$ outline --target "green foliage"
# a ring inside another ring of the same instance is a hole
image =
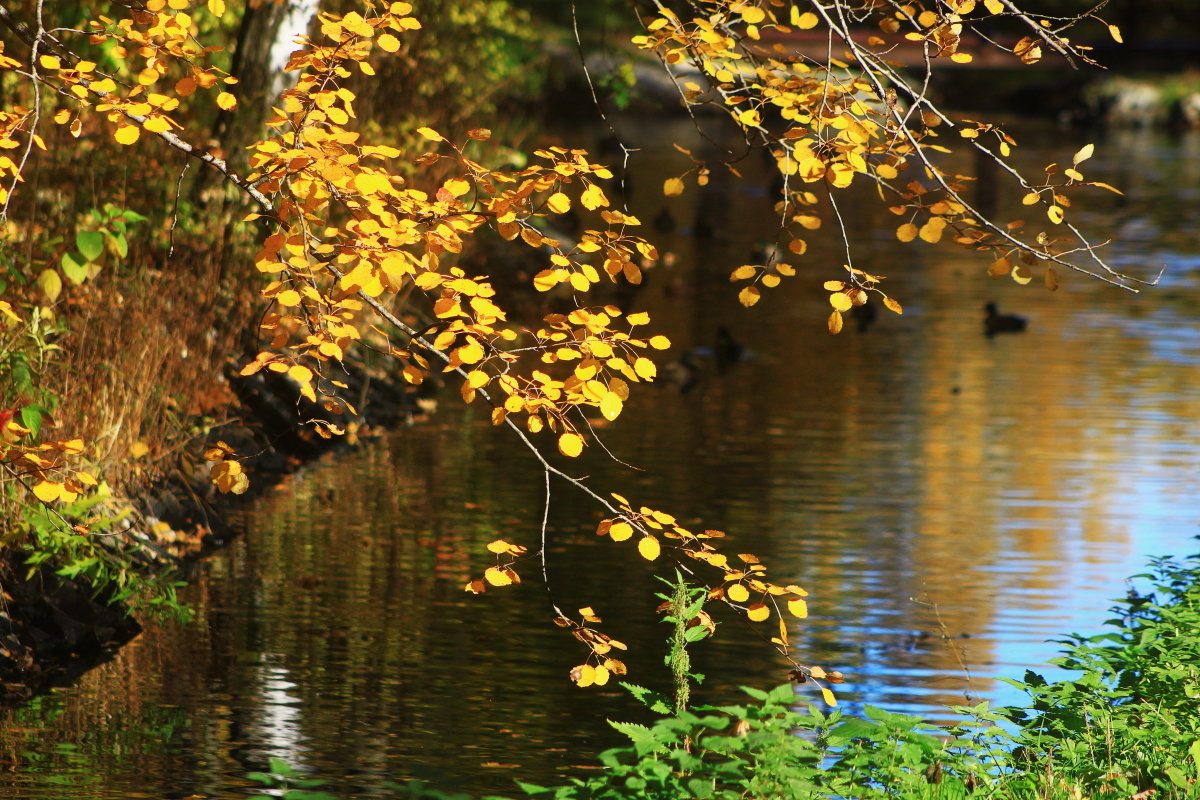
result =
[[[1021,728],[1013,760],[1033,776],[1051,768],[1058,781],[1077,788],[1090,797],[1124,797],[1154,789],[1156,797],[1193,797],[1200,792],[1200,622],[1200,583],[1197,579],[1198,558],[1194,556],[1181,563],[1170,559],[1155,560],[1151,574],[1136,576],[1153,580],[1153,592],[1147,596],[1131,595],[1118,606],[1119,616],[1106,624],[1114,630],[1091,637],[1074,635],[1064,640],[1064,655],[1051,662],[1081,675],[1052,683],[1030,670],[1021,681],[1007,681],[1029,693],[1030,707],[1004,710]]]
[[[25,562],[31,572],[44,563],[53,564],[56,574],[65,578],[84,581],[98,592],[104,592],[109,603],[126,602],[152,616],[187,619],[191,612],[178,601],[177,589],[185,584],[169,571],[153,570],[138,562],[138,550],[127,542],[121,547],[106,546],[108,538],[117,533],[128,512],[115,512],[110,508],[111,494],[102,483],[95,492],[55,509],[41,502],[23,505],[17,528],[27,534],[18,539],[27,553]],[[88,534],[80,534],[70,525],[74,522],[86,525]]]
[[[132,225],[147,220],[144,216],[130,210],[119,208],[110,203],[105,203],[102,209],[90,209],[89,214],[89,227],[77,231],[75,237],[76,250],[62,253],[60,265],[63,274],[72,284],[79,285],[98,274],[104,261],[106,253],[110,251],[122,260],[128,256],[128,235]]]
[[[969,741],[923,723],[919,718],[868,708],[865,718],[846,717],[840,710],[826,712],[812,705],[803,713],[790,708],[796,699],[791,684],[768,691],[745,689],[757,704],[708,707],[658,720],[648,727],[619,722],[613,726],[630,738],[631,746],[608,750],[599,756],[606,769],[602,774],[557,787],[520,784],[528,796],[570,800],[578,798],[644,798],[651,800],[683,798],[778,798],[782,800],[835,797],[876,798],[959,797],[990,780],[987,767]]]

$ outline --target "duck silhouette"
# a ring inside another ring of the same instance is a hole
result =
[[[991,337],[999,333],[1014,333],[1026,331],[1028,321],[1022,316],[1010,314],[999,314],[995,302],[990,302],[985,305],[984,331],[986,336]]]

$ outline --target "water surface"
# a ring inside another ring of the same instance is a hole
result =
[[[644,289],[619,299],[643,310],[677,343],[665,362],[692,348],[711,348],[723,326],[748,355],[723,371],[702,355],[686,388],[670,381],[638,390],[619,422],[599,430],[608,448],[636,471],[594,454],[572,467],[599,486],[731,535],[728,551],[758,553],[778,581],[808,588],[812,618],[791,624],[795,658],[848,674],[839,696],[851,708],[868,703],[945,720],[950,703],[1020,700],[993,676],[1017,677],[1055,653],[1055,635],[1095,631],[1149,556],[1193,551],[1200,490],[1200,332],[1197,293],[1200,139],[1134,131],[1101,141],[1087,174],[1126,188],[1123,199],[1100,192],[1082,223],[1114,237],[1112,262],[1143,277],[1167,266],[1161,287],[1138,295],[1069,275],[1058,292],[986,279],[984,262],[957,249],[902,247],[890,236],[897,219],[866,205],[846,209],[857,267],[888,277],[884,287],[905,305],[903,317],[884,312],[867,332],[825,333],[827,302],[820,286],[846,259],[837,243],[815,234],[799,273],[749,311],[739,305],[726,277],[774,227],[760,164],[744,164],[749,184],[714,174],[714,192],[670,200],[672,230],[653,234],[675,263],[654,269]],[[194,626],[154,625],[107,665],[0,722],[0,798],[244,797],[253,787],[242,776],[275,755],[321,773],[348,795],[379,796],[384,778],[422,777],[465,790],[508,792],[513,778],[555,781],[616,741],[603,718],[633,718],[639,711],[614,687],[579,691],[566,678],[583,649],[550,624],[551,607],[595,606],[607,632],[629,643],[632,680],[661,687],[663,627],[653,613],[656,567],[593,534],[598,511],[563,483],[551,490],[546,586],[535,563],[523,568],[524,584],[473,598],[461,586],[485,567],[483,545],[500,535],[537,547],[544,500],[542,474],[508,434],[448,398],[433,418],[314,465],[271,492],[243,520],[248,533],[206,563],[187,595],[199,613]],[[734,615],[719,613],[719,637],[694,648],[707,699],[733,699],[739,686],[782,683],[789,665]],[[655,187],[688,164],[663,138],[687,139],[685,126],[626,128],[639,146],[632,208],[648,221],[660,213]],[[990,339],[982,335],[982,307],[988,300],[1029,317],[1027,333]],[[1036,164],[1069,158],[1076,138],[1033,130],[1021,136]]]

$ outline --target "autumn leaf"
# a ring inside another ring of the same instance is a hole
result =
[[[381,49],[389,53],[394,53],[400,48],[400,41],[393,35],[389,33],[384,33],[377,38],[376,42]]]
[[[795,598],[788,601],[787,606],[790,613],[799,618],[804,618],[808,617],[807,604],[803,599]]]
[[[631,525],[625,522],[618,522],[611,525],[608,531],[609,536],[615,541],[619,542],[627,540],[633,535],[633,529]]]
[[[594,210],[609,205],[609,201],[599,186],[595,184],[590,184],[581,196],[580,200],[583,206],[589,210]]]
[[[732,602],[742,603],[749,599],[750,593],[742,583],[734,583],[726,589],[726,595]]]
[[[570,198],[564,193],[560,192],[556,192],[547,199],[547,207],[553,212],[557,214],[563,214],[570,210],[571,204]]]
[[[646,535],[638,542],[638,551],[641,556],[649,561],[653,561],[657,559],[661,551],[661,546],[658,539],[652,535]]]
[[[679,177],[673,177],[664,181],[663,190],[664,195],[668,197],[675,197],[681,195],[685,188],[684,182]]]
[[[584,442],[583,438],[577,433],[569,432],[561,435],[558,440],[558,449],[562,454],[572,458],[577,457],[582,453]]]
[[[837,707],[837,702],[833,693],[830,689],[823,687],[821,690],[823,700],[829,707]]]
[[[770,617],[770,607],[763,603],[757,603],[747,608],[747,615],[750,620],[756,622],[764,621]]]
[[[610,390],[602,399],[600,403],[600,410],[603,416],[610,421],[615,420],[621,413],[623,406],[623,402],[620,396]]]
[[[232,94],[228,92],[220,92],[217,97],[217,105],[223,110],[230,111],[236,108],[237,102],[236,97]]]
[[[827,327],[830,333],[836,335],[843,329],[843,319],[841,314],[838,310],[833,310],[827,320]]]
[[[513,582],[508,574],[503,570],[497,567],[489,567],[484,574],[484,578],[490,585],[498,587],[509,585]]]
[[[140,130],[137,126],[129,124],[123,124],[118,127],[114,133],[114,137],[117,142],[123,145],[130,145],[136,142],[140,136]]]

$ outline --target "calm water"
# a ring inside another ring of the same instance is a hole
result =
[[[1128,197],[1099,196],[1087,224],[1116,238],[1111,260],[1141,276],[1169,267],[1161,287],[1138,296],[1069,276],[1058,293],[986,279],[984,262],[956,250],[899,246],[890,235],[896,219],[863,206],[848,213],[858,267],[889,277],[886,286],[906,307],[902,317],[885,314],[867,333],[824,334],[825,299],[819,285],[845,260],[835,245],[816,236],[802,270],[751,311],[740,308],[726,277],[773,228],[765,193],[714,176],[715,192],[671,201],[675,230],[656,237],[677,263],[657,268],[631,305],[647,310],[682,350],[710,346],[723,325],[750,355],[722,374],[703,360],[689,392],[669,383],[637,391],[626,416],[601,431],[608,448],[639,472],[597,457],[575,466],[601,486],[731,535],[730,552],[757,552],[778,580],[808,587],[812,618],[792,625],[797,658],[848,673],[843,705],[870,703],[943,720],[947,704],[1020,699],[992,676],[1018,676],[1054,654],[1057,634],[1094,631],[1148,556],[1192,552],[1200,513],[1200,304],[1197,286],[1200,264],[1200,139],[1125,132],[1100,142],[1088,176],[1124,186]],[[535,546],[543,499],[542,476],[507,436],[450,400],[433,419],[312,467],[269,494],[244,520],[248,533],[209,561],[187,595],[199,612],[196,625],[154,627],[83,681],[0,720],[0,798],[237,798],[253,791],[241,776],[275,754],[323,774],[345,793],[380,797],[383,779],[419,776],[465,790],[508,792],[513,778],[552,781],[615,741],[602,721],[639,713],[620,691],[575,690],[566,677],[583,650],[549,623],[551,606],[596,606],[608,632],[629,643],[632,680],[660,686],[663,627],[653,616],[654,569],[624,548],[594,538],[595,510],[563,485],[553,487],[547,588],[530,564],[521,586],[472,598],[460,586],[486,564],[482,546],[500,534]],[[780,684],[788,667],[749,627],[725,614],[717,640],[694,648],[709,700],[736,698],[736,686]],[[683,128],[646,132],[632,204],[648,220],[659,212],[654,187],[687,165],[652,137],[688,138]],[[989,340],[982,335],[982,305],[990,300],[1030,318],[1028,333]],[[1036,163],[1067,159],[1080,142],[1072,135],[1025,133]],[[697,240],[692,234],[725,213],[734,215],[732,233]]]

